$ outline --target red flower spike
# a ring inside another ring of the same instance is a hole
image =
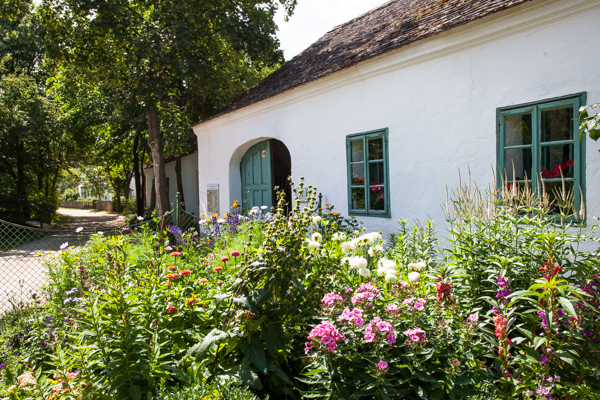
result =
[[[169,306],[167,310],[167,313],[171,314],[172,313],[177,313],[178,311],[179,310],[175,307],[171,306]]]

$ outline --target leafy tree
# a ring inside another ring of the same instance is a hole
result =
[[[0,210],[3,218],[21,221],[36,217],[47,220],[56,208],[56,187],[61,167],[65,164],[69,150],[72,146],[59,120],[60,107],[46,92],[45,82],[48,76],[43,66],[44,51],[43,42],[45,32],[37,15],[34,11],[31,1],[12,1],[0,4],[0,152],[3,166],[0,170],[1,187],[0,192]]]
[[[47,27],[53,54],[62,65],[67,65],[84,74],[88,80],[101,82],[103,87],[111,89],[127,106],[139,107],[147,118],[148,144],[152,152],[158,213],[162,215],[169,209],[164,162],[165,142],[174,143],[190,136],[189,126],[200,118],[212,115],[234,97],[259,80],[267,69],[284,61],[275,36],[276,26],[273,19],[277,6],[282,5],[290,16],[297,0],[215,0],[207,3],[190,0],[43,0],[41,8]]]

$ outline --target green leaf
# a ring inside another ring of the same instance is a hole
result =
[[[228,334],[215,328],[199,343],[195,345],[187,351],[188,356],[194,357],[198,360],[208,351],[212,344],[220,342],[229,337]]]
[[[566,298],[562,297],[558,297],[558,301],[573,317],[577,318],[577,313],[576,315],[575,309],[571,301]]]
[[[259,337],[259,333],[252,336],[250,344],[245,340],[240,340],[239,346],[242,351],[246,357],[248,357],[257,368],[260,371],[266,374],[267,368],[267,363],[262,341],[261,341]]]
[[[260,379],[256,373],[249,364],[243,363],[240,369],[240,379],[243,384],[258,390],[262,390],[262,385]]]
[[[288,383],[291,383],[291,381],[287,375],[285,373],[280,367],[279,365],[275,364],[269,363],[267,368],[269,369],[267,370],[274,372],[277,376],[283,380]]]
[[[135,400],[141,400],[142,396],[142,392],[140,386],[136,385],[133,386],[129,388],[129,393],[131,397]]]

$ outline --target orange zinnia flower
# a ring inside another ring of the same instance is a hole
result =
[[[219,271],[223,270],[223,268],[219,266],[218,267],[214,267],[213,270],[213,271],[217,272],[215,271]]]
[[[203,278],[198,281],[201,283],[206,283],[209,281],[207,279]]]
[[[166,269],[170,271],[172,270],[176,270],[178,268],[175,266],[170,266]]]
[[[177,273],[172,273],[174,274],[169,274],[165,276],[165,279],[175,279],[179,278],[180,275]]]
[[[187,276],[191,274],[191,271],[187,269],[186,270],[182,270],[180,273],[181,276]]]
[[[188,306],[192,306],[194,303],[199,301],[201,299],[197,298],[191,298],[187,300],[187,304]]]

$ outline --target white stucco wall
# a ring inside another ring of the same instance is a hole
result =
[[[326,202],[334,204],[337,210],[347,215],[346,135],[382,128],[389,128],[389,171],[391,179],[391,218],[359,217],[367,228],[388,233],[397,230],[397,220],[434,218],[443,234],[445,217],[440,204],[445,203],[446,187],[452,189],[458,185],[459,168],[466,177],[469,168],[473,180],[483,187],[491,183],[496,160],[496,108],[583,92],[587,92],[587,103],[600,102],[600,48],[595,41],[600,35],[600,0],[537,0],[499,13],[402,48],[245,108],[197,126],[200,212],[206,212],[206,184],[220,184],[220,210],[228,210],[232,201],[241,198],[239,163],[245,151],[255,143],[266,138],[275,138],[284,142],[290,151],[294,181],[302,174],[308,183],[317,185]],[[600,156],[596,150],[600,145],[588,139],[586,159],[587,210],[595,215],[600,213]]]
[[[197,174],[198,162],[198,154],[194,153],[187,156],[182,157],[182,180],[185,204],[186,211],[199,217],[198,197],[199,193],[198,188]],[[165,164],[166,174],[169,181],[169,203],[173,205],[176,199],[177,187],[177,181],[175,169],[176,161],[172,161]],[[146,195],[147,203],[150,203],[152,187],[152,182],[154,175],[152,168],[145,168],[146,180]]]

